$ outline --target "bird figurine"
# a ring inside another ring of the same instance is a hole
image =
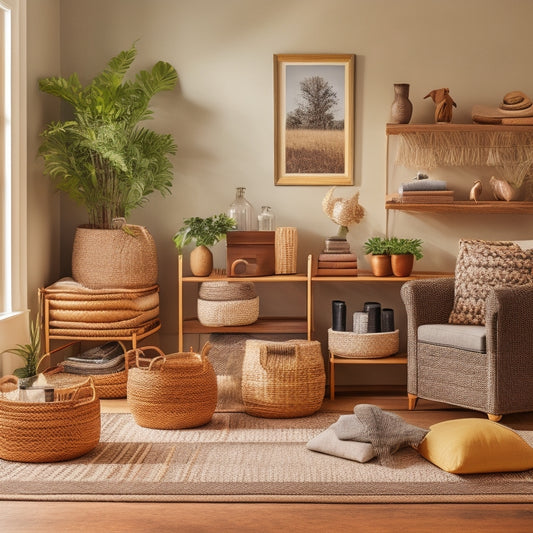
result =
[[[440,88],[442,89],[433,90],[424,97],[424,99],[430,96],[436,105],[435,112],[435,122],[438,123],[447,122],[447,123],[451,122],[452,118],[453,107],[457,107],[457,104],[453,100],[449,94],[449,88]]]
[[[477,203],[481,195],[482,191],[482,184],[480,180],[475,180],[475,181],[470,191],[469,198],[471,200],[472,200]]]
[[[322,201],[322,207],[323,211],[332,221],[340,226],[337,236],[344,238],[348,232],[348,227],[355,223],[359,223],[364,216],[364,209],[359,203],[359,190],[350,199],[338,198],[333,198],[333,193],[336,187],[332,187],[325,196]]]

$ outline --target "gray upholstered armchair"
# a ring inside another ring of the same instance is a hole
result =
[[[454,278],[410,281],[402,285],[401,294],[407,311],[408,363],[408,380],[407,387],[410,411],[415,408],[418,398],[433,400],[487,413],[490,420],[498,420],[505,414],[518,412],[533,411],[533,285],[491,288],[485,301],[485,325],[463,325],[449,324],[448,319],[454,304]]]

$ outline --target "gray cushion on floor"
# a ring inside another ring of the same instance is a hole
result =
[[[465,350],[478,352],[482,353],[486,353],[486,330],[484,326],[468,325],[442,324],[425,324],[418,327],[418,341],[430,344],[437,344],[437,345],[454,347]]]

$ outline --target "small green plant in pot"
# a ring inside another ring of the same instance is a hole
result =
[[[389,239],[382,237],[371,237],[363,244],[364,253],[369,256],[369,260],[373,274],[378,277],[390,276],[392,273],[391,260],[389,248]]]
[[[20,344],[13,348],[9,349],[6,353],[10,353],[19,356],[24,362],[24,366],[14,370],[13,374],[21,380],[29,381],[29,379],[37,375],[40,364],[46,356],[42,356],[41,343],[41,318],[39,313],[34,321],[30,321],[29,326],[29,343],[24,345]]]
[[[393,275],[400,277],[405,277],[410,275],[413,269],[414,261],[423,258],[422,247],[423,242],[419,239],[393,237],[389,239],[389,249],[391,256],[391,264]]]
[[[213,258],[211,250],[209,248],[225,238],[227,232],[236,229],[236,221],[232,218],[223,213],[206,218],[194,217],[184,219],[184,224],[176,233],[172,238],[178,251],[181,254],[184,247],[193,241],[197,247],[191,252],[190,263],[192,273],[196,276],[207,276],[212,272],[213,266]]]

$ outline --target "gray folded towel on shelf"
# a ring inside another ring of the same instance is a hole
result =
[[[405,191],[424,191],[447,190],[447,182],[443,180],[424,179],[422,180],[414,180],[402,183],[399,188],[399,193],[401,194]]]

